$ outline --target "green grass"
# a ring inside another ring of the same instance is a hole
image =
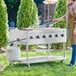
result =
[[[6,59],[4,54],[4,56],[0,56],[0,60],[1,58],[0,62],[2,65],[3,63],[5,67],[6,67],[4,72],[0,73],[0,76],[76,76],[76,67],[69,67],[65,65],[68,64],[70,60],[71,52],[72,51],[67,51],[66,54],[67,59],[66,59],[64,63],[60,63],[60,61],[56,61],[43,63],[31,64],[31,67],[27,67],[25,64],[17,63],[10,65],[8,61]],[[42,55],[46,55],[45,51],[44,53],[36,53],[30,52],[30,56],[31,56],[35,55],[33,56]],[[55,52],[57,51],[53,52],[52,53],[52,54],[57,55],[59,55],[63,53],[60,51]],[[22,55],[22,57],[26,54],[23,52]]]

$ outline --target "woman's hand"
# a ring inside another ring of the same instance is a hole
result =
[[[52,22],[54,24],[58,23],[59,22],[58,19],[53,19]]]
[[[76,24],[73,32],[74,35],[76,35]]]

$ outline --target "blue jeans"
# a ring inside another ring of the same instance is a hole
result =
[[[76,45],[72,45],[72,56],[70,64],[74,65],[76,60]]]

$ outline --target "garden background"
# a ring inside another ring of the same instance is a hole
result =
[[[71,56],[71,50],[68,50],[67,48],[66,53],[66,55],[67,59],[63,62],[65,63],[60,63],[59,61],[49,62],[44,63],[32,64],[31,67],[27,67],[25,64],[17,63],[10,65],[7,59],[6,60],[6,56],[5,54],[1,55],[0,56],[0,64],[3,64],[5,68],[4,72],[2,72],[1,71],[0,76],[76,76],[76,69],[75,65],[74,67],[69,67],[65,65],[68,64],[70,60]],[[10,28],[5,25],[8,25],[8,22],[9,16],[6,11],[6,8],[3,2],[2,1],[4,0],[0,0],[0,46],[2,47],[6,46],[7,42],[6,34],[7,30],[6,28]],[[56,18],[60,17],[66,13],[66,0],[59,0],[57,8],[55,12],[54,18]],[[8,0],[10,3],[9,7],[10,5],[12,8],[12,5],[14,5],[16,11],[14,12],[16,12],[16,16],[15,17],[17,16],[18,7],[17,9],[18,4],[16,4],[16,1],[20,1],[18,0]],[[67,25],[66,26],[66,21],[62,21],[64,22],[60,22],[53,26],[56,27],[66,27]],[[46,55],[45,51],[44,53],[36,53],[30,52],[30,56],[45,55]],[[55,51],[57,55],[60,55],[62,52],[63,51]],[[25,56],[25,52],[23,50],[21,54],[22,57]],[[59,47],[60,45],[61,44],[57,45],[55,45]],[[18,18],[15,18],[15,22],[17,19]],[[8,13],[10,12],[12,11],[8,11]],[[31,2],[29,0],[27,1]],[[13,4],[11,2],[13,1]],[[24,0],[23,1],[24,3]],[[53,52],[52,53],[53,55]]]

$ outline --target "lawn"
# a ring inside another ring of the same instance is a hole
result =
[[[66,53],[66,57],[68,58],[64,61],[64,63],[59,62],[61,61],[56,61],[43,63],[31,64],[31,67],[28,67],[24,64],[19,63],[11,64],[11,66],[7,60],[6,61],[5,55],[1,56],[0,57],[1,61],[0,59],[0,63],[4,64],[5,68],[6,67],[4,72],[0,73],[0,76],[76,76],[76,67],[75,66],[71,67],[66,66],[66,64],[68,64],[70,60],[71,52],[69,49]],[[43,55],[41,54],[46,55],[46,53],[36,53],[30,52],[30,56],[35,55]],[[56,51],[51,53],[53,54],[54,53],[54,55],[58,55],[62,54],[62,51]],[[25,54],[25,52],[22,52],[22,56],[26,55]]]

